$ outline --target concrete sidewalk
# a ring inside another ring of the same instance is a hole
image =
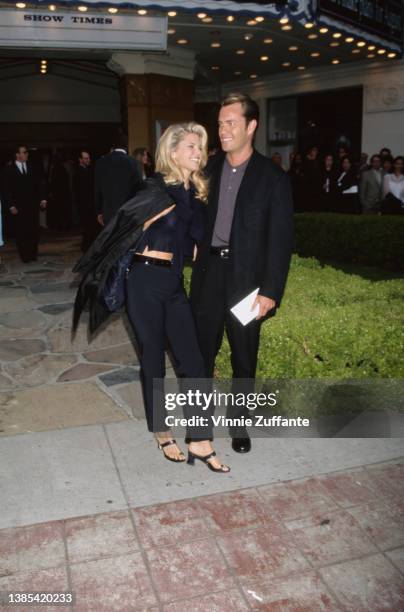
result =
[[[230,475],[214,475],[201,464],[193,468],[165,461],[146,430],[140,389],[138,364],[124,321],[116,316],[90,345],[83,320],[73,343],[69,334],[75,277],[70,271],[79,254],[79,237],[45,234],[38,263],[20,264],[12,245],[1,250],[0,305],[0,389],[0,591],[75,591],[77,604],[67,609],[78,611],[181,610],[264,610],[294,612],[323,610],[404,611],[404,447],[402,439],[254,439],[252,452],[244,457],[231,452],[228,439],[217,439],[217,452],[232,468]],[[14,606],[0,610],[54,610],[56,606]]]

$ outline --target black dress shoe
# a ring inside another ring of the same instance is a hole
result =
[[[249,437],[245,437],[247,438],[233,438],[232,441],[232,448],[235,452],[242,453],[248,453],[251,449],[251,441]]]

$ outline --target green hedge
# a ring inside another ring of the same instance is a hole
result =
[[[378,378],[404,378],[404,310],[403,306],[404,282],[398,274],[374,268],[365,268],[351,264],[349,271],[321,263],[314,258],[306,259],[294,255],[282,306],[277,315],[263,324],[260,345],[257,373],[257,378],[347,378],[351,379]],[[226,339],[216,361],[218,378],[231,378],[230,352]],[[188,268],[185,275],[188,285],[190,273]]]
[[[404,270],[404,216],[352,215],[325,213],[304,213],[295,215],[295,252],[300,256],[354,263],[358,263],[363,265],[376,266],[394,270]]]

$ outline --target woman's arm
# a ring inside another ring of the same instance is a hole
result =
[[[143,231],[147,230],[149,226],[153,223],[158,219],[164,216],[174,209],[175,208],[175,204],[173,204],[173,205],[165,209],[161,212],[145,222],[143,226]]]

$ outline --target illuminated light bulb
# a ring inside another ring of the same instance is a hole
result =
[[[340,62],[340,60],[338,59],[333,59],[332,62],[332,64],[339,64]]]
[[[381,55],[386,53],[386,50],[384,49],[380,49],[376,52]]]
[[[273,39],[269,38],[265,38],[263,41],[264,44],[271,44],[273,43]]]
[[[390,52],[392,53],[388,53],[388,58],[392,58],[391,59],[396,57],[397,54],[394,52]]]
[[[298,46],[290,46],[288,49],[289,51],[294,52],[298,50]]]
[[[335,38],[339,38],[343,35],[342,34],[338,32],[334,32],[336,33],[333,33],[333,37]]]
[[[257,16],[256,18],[255,16],[255,21],[259,23],[262,23],[264,21],[264,17],[262,16]]]
[[[147,14],[147,10],[143,9],[140,9],[137,11],[139,15],[143,15],[142,16]]]
[[[215,70],[216,71],[220,69],[220,67],[218,66],[211,66],[211,70]]]
[[[264,62],[269,60],[269,57],[267,56],[262,56],[261,55],[260,60]]]
[[[317,39],[318,37],[318,35],[314,33],[308,35],[308,39]]]
[[[235,19],[236,18],[232,15],[228,15],[226,18],[227,21],[229,22],[233,22]]]
[[[242,72],[240,71],[236,71],[235,70],[234,75],[238,76],[242,74]]]
[[[375,54],[371,53],[370,52],[367,56],[367,58],[372,59],[376,57]]]
[[[257,21],[253,19],[251,19],[246,22],[248,26],[253,26],[257,25]]]
[[[310,22],[309,22],[305,24],[304,23],[304,27],[308,29],[310,29],[314,27],[314,24]]]
[[[330,43],[331,48],[332,47],[336,47],[340,46],[340,43],[338,42],[334,42]]]
[[[252,74],[251,73],[250,78],[253,79],[257,78],[258,75],[256,74]]]
[[[280,28],[284,31],[288,31],[292,30],[292,26],[288,24],[281,27],[283,28]]]
[[[362,47],[366,46],[366,45],[365,41],[359,41],[357,44],[358,47]]]
[[[214,48],[219,48],[221,47],[221,43],[219,42],[213,42],[212,44],[211,42],[211,47]]]
[[[207,17],[207,14],[205,13],[198,13],[197,16],[199,19],[203,19]]]
[[[375,45],[371,45],[368,47],[368,51],[373,51],[377,48],[376,47]]]
[[[361,52],[361,50],[359,49],[353,49],[352,52],[353,54],[357,54]]]
[[[56,11],[56,6],[54,5],[49,5],[49,10],[53,12],[54,11]]]
[[[279,23],[283,24],[287,24],[289,22],[289,18],[288,17],[284,17],[280,19],[279,22]]]
[[[248,41],[252,39],[253,37],[253,35],[251,34],[245,34],[244,37],[245,40]]]
[[[87,12],[88,8],[89,7],[83,6],[79,6],[78,9],[81,12]]]
[[[177,14],[177,12],[175,11],[170,11],[166,14],[170,17],[175,17]]]
[[[213,20],[213,18],[208,16],[209,17],[205,17],[202,21],[204,23],[211,23]]]
[[[345,42],[350,43],[354,42],[354,38],[352,37],[347,37],[345,40]]]
[[[319,28],[321,29],[319,30],[321,34],[324,34],[328,32],[328,28],[324,27],[321,27],[323,28]]]
[[[236,54],[241,55],[245,54],[245,50],[243,49],[238,49],[236,52]]]
[[[298,70],[304,70],[307,68],[304,66],[298,66]]]
[[[282,66],[285,67],[290,67],[291,65],[291,63],[289,62],[286,62],[282,63]]]
[[[188,40],[186,39],[178,39],[177,42],[178,44],[183,45],[188,44]]]
[[[316,52],[314,52],[310,54],[312,56],[310,57],[314,57],[316,58],[320,56],[320,53]]]
[[[118,9],[115,7],[110,7],[109,9],[108,7],[108,12],[112,14],[114,14],[118,13]]]
[[[168,34],[170,35],[175,34],[176,30],[173,28],[169,28],[167,31]]]
[[[16,3],[16,7],[20,9],[22,9],[26,8],[26,4],[21,2],[17,2],[19,3]]]

